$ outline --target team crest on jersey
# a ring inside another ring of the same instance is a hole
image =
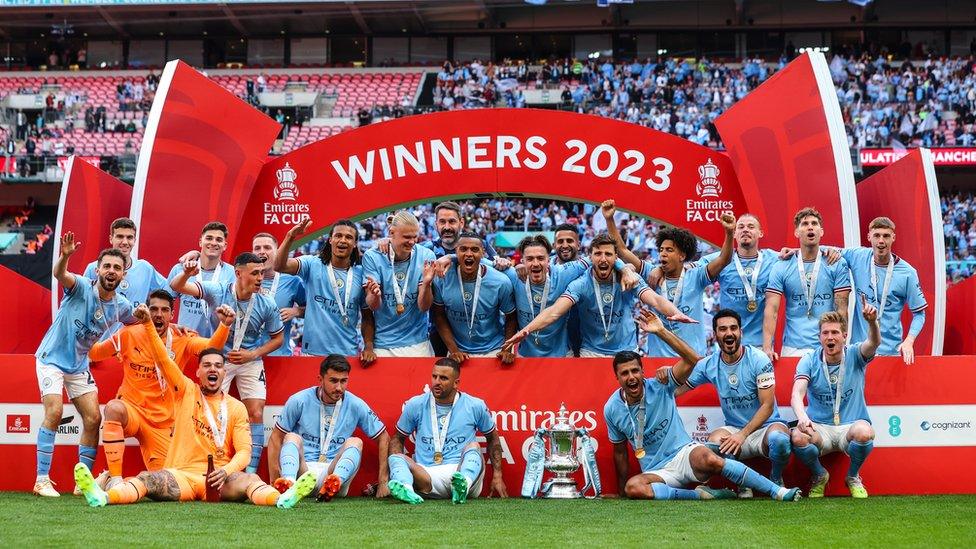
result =
[[[806,272],[804,273],[804,277],[807,282],[812,282],[813,278],[813,273],[811,270],[810,272]]]
[[[613,300],[613,294],[609,293],[604,293],[602,296],[602,302],[606,304],[610,304]]]
[[[836,385],[838,381],[838,377],[837,374],[830,374],[829,379],[829,383],[833,385]]]
[[[397,280],[403,282],[406,278],[406,273],[404,272],[397,272],[396,271],[395,276]]]
[[[733,373],[729,374],[728,379],[729,383],[734,386],[737,386],[739,381],[737,374]]]
[[[266,296],[270,296],[271,294],[270,289],[268,288],[263,288],[263,286],[260,290],[260,293]]]
[[[534,303],[538,304],[542,303],[542,296],[540,295],[534,295],[533,298]]]
[[[129,284],[126,280],[122,280],[119,285],[120,290],[126,290],[129,288]]]
[[[671,288],[667,290],[667,294],[669,299],[674,299],[674,298],[676,294],[676,288]]]
[[[341,279],[337,277],[335,280],[336,284],[336,288],[341,289],[342,289],[344,285],[344,281]]]
[[[96,309],[94,313],[94,319],[97,320],[102,320],[102,319],[104,315],[101,309]]]
[[[744,273],[746,277],[751,276],[754,270],[752,266],[748,266],[744,268]]]
[[[464,293],[463,291],[463,300],[466,302],[470,301],[474,298],[470,292],[465,291]]]

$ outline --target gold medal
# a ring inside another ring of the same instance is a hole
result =
[[[320,454],[318,461],[320,463],[325,463],[327,460],[326,455],[324,454]]]
[[[218,458],[224,458],[225,456],[225,452],[223,448],[217,448],[215,452],[215,457]]]
[[[443,454],[440,452],[435,452],[434,455],[433,459],[435,463],[439,465],[443,462]]]
[[[835,426],[841,425],[840,424],[840,417],[839,413],[835,412],[833,416],[833,421]]]
[[[396,306],[396,312],[399,316],[400,315],[404,313],[405,309],[404,305],[400,303],[399,302]]]
[[[642,459],[644,458],[646,454],[644,449],[643,448],[639,448],[635,450],[635,455],[637,459]]]
[[[755,312],[758,308],[757,302],[754,300],[749,300],[748,304],[747,305],[747,310],[750,312]]]

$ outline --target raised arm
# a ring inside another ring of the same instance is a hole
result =
[[[279,245],[276,255],[276,260],[274,266],[274,270],[282,273],[291,274],[297,274],[300,266],[298,259],[288,257],[290,249],[294,241],[302,235],[311,223],[311,219],[306,219],[305,221],[292,227],[286,234],[284,238]]]
[[[436,268],[433,261],[424,263],[421,279],[418,290],[418,299],[417,304],[419,309],[424,312],[430,310],[433,303],[433,291],[431,285],[436,272]]]
[[[848,313],[850,290],[842,290],[834,292],[834,308],[847,322],[848,318]]]
[[[69,231],[64,233],[61,240],[59,257],[53,270],[53,275],[64,289],[69,291],[73,289],[76,282],[76,275],[67,271],[67,264],[70,257],[77,249],[81,243],[75,241],[74,234]]]
[[[681,360],[672,367],[672,375],[679,386],[686,381],[701,357],[683,340],[670,331],[666,329],[660,319],[654,313],[642,309],[638,321],[640,329],[662,340],[678,354]]]
[[[188,280],[199,273],[199,262],[194,260],[183,263],[183,269],[170,283],[170,287],[177,293],[188,295],[195,298],[202,298],[202,292],[197,285]]]
[[[866,361],[872,359],[875,355],[881,343],[881,338],[878,317],[878,312],[875,307],[867,303],[862,294],[862,315],[867,325],[868,337],[865,341],[861,343],[859,350],[862,356]]]
[[[634,267],[637,273],[640,273],[643,266],[643,263],[637,255],[627,248],[615,223],[614,216],[616,212],[614,199],[604,201],[601,205],[601,211],[606,221],[608,234],[617,242],[617,251],[619,256],[626,262]]]
[[[728,265],[732,258],[734,234],[736,219],[730,212],[722,213],[720,221],[725,229],[725,240],[718,256],[707,264],[707,272],[710,280],[715,280],[724,268]]]
[[[641,291],[639,295],[641,302],[653,308],[666,316],[669,321],[688,323],[698,323],[683,313],[669,300],[660,295],[656,292],[648,288],[646,291]]]
[[[209,339],[197,336],[191,338],[187,346],[187,352],[192,356],[196,356],[204,349],[209,348],[224,349],[229,335],[229,328],[237,314],[229,305],[222,305],[214,311],[220,321],[217,328]]]
[[[143,303],[137,307],[133,314],[136,318],[140,320],[149,338],[150,344],[150,351],[156,364],[160,366],[163,376],[175,393],[183,393],[189,381],[183,374],[180,368],[170,357],[150,318],[148,307]]]

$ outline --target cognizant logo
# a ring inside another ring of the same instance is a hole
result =
[[[959,422],[932,422],[924,421],[920,424],[920,428],[924,431],[935,430],[946,431],[952,429],[971,429],[971,421]]]

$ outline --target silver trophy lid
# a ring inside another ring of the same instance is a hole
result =
[[[570,415],[564,403],[561,403],[560,409],[557,413],[550,430],[552,432],[575,432],[576,426],[570,419]]]

